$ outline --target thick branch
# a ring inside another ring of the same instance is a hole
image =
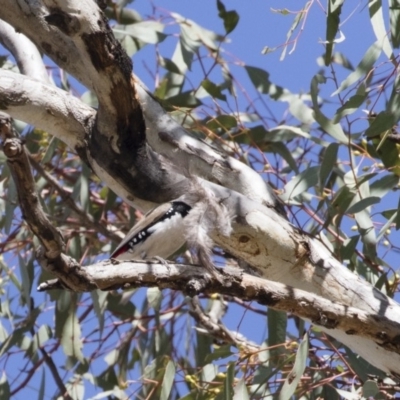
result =
[[[253,200],[269,207],[275,208],[279,213],[284,214],[283,206],[278,201],[272,190],[259,174],[251,168],[239,161],[194,138],[177,122],[167,113],[142,84],[138,81],[136,88],[143,110],[146,122],[148,141],[155,150],[173,160],[176,165],[188,170],[193,174],[238,192]]]
[[[0,43],[12,53],[16,60],[19,70],[25,75],[45,83],[50,83],[47,72],[40,53],[35,45],[24,35],[18,32],[10,25],[4,21],[0,21]]]
[[[27,221],[34,234],[38,236],[44,246],[47,257],[53,260],[59,257],[64,246],[63,239],[60,232],[54,228],[47,218],[40,205],[33,178],[30,168],[29,159],[21,140],[14,133],[11,126],[11,120],[7,117],[0,117],[0,136],[3,140],[3,150],[8,160],[8,164],[15,182],[17,189],[19,201],[23,216]]]
[[[257,173],[247,166],[232,158],[228,157],[190,137],[185,130],[171,118],[136,80],[127,79],[127,66],[129,62],[105,23],[102,13],[94,8],[92,2],[62,1],[57,2],[58,7],[47,11],[37,3],[29,8],[19,7],[14,0],[7,0],[0,10],[0,17],[34,40],[38,47],[64,69],[68,71],[98,95],[100,106],[98,120],[99,134],[112,139],[111,144],[113,149],[121,152],[120,158],[124,159],[123,155],[127,148],[123,143],[129,143],[140,129],[138,123],[140,119],[135,110],[139,110],[135,92],[140,97],[140,101],[145,113],[147,129],[146,134],[151,145],[156,151],[165,154],[181,167],[190,169],[192,173],[239,192],[250,198],[272,207],[282,210],[271,190]],[[171,178],[165,173],[158,179],[161,190],[157,195],[159,200],[147,199],[155,203],[169,200],[184,193],[185,187],[171,189]],[[116,159],[112,154],[99,154],[93,161],[95,171],[100,176],[106,173],[112,176],[109,165],[103,165],[104,160]],[[128,182],[119,182],[126,192],[130,191],[134,196],[122,196],[130,203],[142,209],[148,209],[141,200],[145,197],[132,192],[134,186]],[[129,166],[122,164],[119,172],[127,171]],[[48,25],[42,17],[48,13],[47,19],[52,25]],[[108,141],[99,148],[110,146]],[[79,9],[79,15],[72,11]],[[149,191],[143,189],[142,194]],[[155,173],[150,170],[147,174]],[[121,194],[121,188],[117,193]]]
[[[189,265],[155,263],[143,262],[121,262],[109,260],[83,268],[77,268],[76,274],[84,274],[98,289],[107,290],[112,288],[147,287],[157,286],[161,289],[181,290],[190,295],[201,293],[211,294],[217,292],[224,295],[235,296],[248,301],[254,301],[281,311],[289,312],[297,316],[310,321],[322,328],[329,333],[340,330],[350,337],[359,337],[370,340],[384,350],[400,355],[400,322],[392,321],[385,317],[363,311],[357,308],[341,305],[302,290],[295,289],[279,283],[270,281],[242,273],[238,270],[230,268],[219,269],[224,279],[216,279],[206,272],[200,267]],[[44,290],[46,286],[41,286],[37,289]],[[85,290],[92,290],[91,286]]]
[[[77,290],[81,287],[80,276],[73,274],[74,269],[77,267],[77,263],[69,257],[65,256],[63,252],[65,246],[63,238],[61,234],[49,221],[40,204],[39,198],[31,170],[27,151],[21,140],[17,137],[11,126],[11,119],[7,116],[2,115],[0,119],[0,136],[3,142],[3,149],[17,189],[19,202],[22,212],[23,217],[28,224],[31,230],[38,238],[43,246],[44,250],[37,255],[43,267],[52,272],[57,270],[57,276],[64,282],[72,283],[71,289]],[[91,284],[85,280],[85,287]]]
[[[85,146],[84,138],[90,133],[94,122],[95,112],[91,107],[84,104],[77,98],[55,87],[41,83],[36,80],[10,71],[0,70],[0,110],[7,112],[14,118],[21,119],[56,136],[65,143],[72,149],[78,150]]]

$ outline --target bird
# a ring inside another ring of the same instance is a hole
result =
[[[121,261],[134,260],[144,260],[150,258],[166,259],[179,250],[186,243],[186,226],[185,219],[191,210],[192,207],[184,201],[177,200],[164,203],[147,213],[143,219],[133,226],[126,236],[113,252],[110,257]]]

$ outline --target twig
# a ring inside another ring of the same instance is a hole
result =
[[[74,290],[80,290],[82,283],[82,279],[85,288],[91,287],[96,288],[84,279],[84,273],[79,275],[70,273],[80,265],[77,262],[63,253],[65,246],[63,238],[61,234],[51,223],[42,209],[29,162],[28,154],[22,141],[14,130],[11,123],[11,118],[7,115],[1,112],[0,117],[0,137],[3,142],[3,150],[17,189],[19,203],[23,217],[28,224],[31,230],[39,239],[43,247],[37,253],[37,257],[42,266],[49,271],[55,273],[62,283],[64,287],[69,287]],[[71,287],[66,284],[72,285]]]
[[[208,315],[202,310],[199,300],[197,296],[194,297],[188,300],[191,307],[190,313],[193,318],[201,325],[207,330],[207,333],[216,339],[223,341],[223,342],[232,344],[237,347],[245,347],[251,352],[258,352],[260,349],[256,344],[252,343],[247,340],[239,333],[230,331],[220,322],[215,321]]]
[[[90,227],[94,229],[98,232],[102,234],[106,237],[114,241],[119,242],[121,239],[121,237],[113,232],[109,231],[104,225],[98,222],[90,215],[83,210],[72,198],[69,192],[65,190],[53,176],[46,171],[40,163],[39,164],[29,152],[28,154],[29,160],[34,169],[44,178],[45,178],[48,183],[55,188],[62,199],[81,219],[83,225]]]

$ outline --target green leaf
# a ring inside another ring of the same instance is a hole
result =
[[[22,286],[18,278],[15,274],[13,270],[14,269],[9,268],[0,258],[0,271],[2,271],[3,270],[7,275],[18,291],[22,292]],[[0,304],[1,306],[1,302]]]
[[[321,192],[324,188],[328,179],[330,176],[335,165],[337,161],[337,156],[339,145],[336,143],[331,143],[325,150],[322,159],[322,161],[319,173],[319,184]]]
[[[132,9],[125,7],[124,8],[120,1],[119,3],[119,7],[117,9],[113,7],[107,7],[104,11],[108,19],[115,19],[116,15],[116,11],[118,12],[117,16],[118,20],[118,22],[125,25],[137,22],[140,22],[142,19],[139,13],[136,11]]]
[[[131,317],[136,314],[137,311],[136,308],[132,302],[123,299],[122,294],[118,293],[120,294],[115,294],[108,296],[106,305],[106,309],[122,320]]]
[[[3,325],[1,324],[1,320],[0,323],[0,343],[4,342],[7,338],[9,336],[7,331]],[[0,306],[0,310],[1,312],[1,308]]]
[[[158,287],[151,287],[147,289],[147,299],[149,306],[155,308],[153,309],[158,310],[160,306],[162,298],[162,293]]]
[[[339,65],[343,66],[343,67],[352,71],[354,70],[354,67],[345,55],[339,52],[335,52],[333,55],[333,59],[332,61]]]
[[[197,107],[202,104],[201,101],[196,98],[193,91],[187,91],[178,94],[174,96],[166,98],[164,103],[168,108],[168,105],[174,107],[194,108]]]
[[[52,158],[56,149],[61,142],[55,137],[56,136],[52,137],[45,153],[42,160],[42,164],[45,164],[51,161]]]
[[[185,18],[180,15],[176,13],[169,14],[180,24],[181,28],[181,34],[183,39],[186,43],[185,45],[189,47],[199,46],[199,45],[203,44],[210,49],[216,51],[218,50],[218,46],[215,41],[220,41],[225,38],[211,31],[202,27],[192,20]],[[197,42],[197,44],[194,43]]]
[[[40,385],[38,395],[38,400],[44,400],[45,398],[46,381],[45,376],[45,369],[43,368],[42,376]],[[1,399],[1,395],[0,393],[0,397]]]
[[[0,349],[0,356],[1,356],[7,352],[11,347],[15,345],[20,346],[22,343],[25,337],[26,333],[30,331],[30,326],[25,326],[20,328],[14,329],[14,330],[2,344],[1,342]]]
[[[332,121],[334,123],[338,123],[344,116],[349,115],[355,112],[364,102],[367,97],[367,93],[365,90],[365,86],[361,84],[359,89],[362,88],[364,89],[363,94],[358,94],[354,95],[347,100],[341,107],[337,109],[336,113]]]
[[[223,399],[227,399],[225,400],[232,399],[233,397],[234,376],[235,374],[235,363],[233,362],[228,362],[228,367],[226,372],[226,376],[224,381],[223,392],[218,395],[216,399],[216,400]]]
[[[72,357],[84,363],[84,357],[82,351],[83,344],[82,344],[80,324],[75,311],[72,306],[68,311],[68,316],[64,324],[61,338],[61,342],[65,355]]]
[[[279,61],[283,61],[286,55],[288,44],[293,33],[299,25],[300,22],[305,16],[307,14],[304,9],[297,13],[290,28],[289,29],[286,35],[286,39],[285,44]],[[276,11],[284,15],[288,15],[290,14],[288,10],[286,9],[282,9],[280,10],[274,10],[272,11]],[[295,47],[293,47],[293,48],[289,54],[293,51]],[[308,7],[306,5],[304,8]],[[305,3],[308,4],[309,2]]]
[[[279,395],[279,400],[289,400],[295,391],[297,386],[300,381],[305,369],[307,361],[308,351],[308,334],[305,334],[297,352],[294,365],[292,371],[288,375],[282,387],[281,391]]]
[[[7,200],[5,204],[4,230],[7,235],[9,234],[14,220],[14,211],[16,207],[16,204],[18,204],[17,197],[17,193],[14,181],[12,178],[9,183],[7,194]]]
[[[399,230],[400,228],[400,214],[398,211],[396,221],[396,230]],[[400,210],[400,197],[399,199],[398,206],[397,210]]]
[[[208,354],[205,358],[205,363],[210,363],[215,360],[217,360],[231,356],[233,354],[230,349],[232,347],[229,345],[225,345],[217,347],[215,347],[213,352]]]
[[[376,382],[371,380],[367,380],[362,387],[362,393],[364,397],[368,399],[370,398],[374,398],[379,392],[379,388]]]
[[[4,371],[3,372],[0,379],[0,399],[2,399],[7,400],[11,398],[10,388],[9,384],[7,380],[7,377]]]
[[[217,0],[217,7],[219,12],[219,16],[223,21],[225,30],[227,34],[228,34],[234,30],[237,25],[239,21],[239,16],[237,12],[233,10],[231,11],[226,11],[226,9],[223,3],[219,0]]]
[[[96,314],[97,318],[99,322],[99,329],[100,333],[103,332],[104,326],[104,314],[108,304],[108,292],[103,291],[99,290],[95,290],[90,293],[92,298],[94,310]]]
[[[354,216],[358,225],[358,228],[361,235],[362,240],[364,247],[364,252],[372,258],[376,258],[376,239],[375,228],[369,212],[365,208],[364,210],[357,212]]]
[[[129,35],[133,38],[137,39],[145,43],[156,44],[161,42],[168,36],[163,33],[164,25],[159,22],[155,21],[147,20],[149,21],[143,21],[132,24],[126,25],[118,25],[112,30],[116,33],[123,35]]]
[[[309,100],[308,95],[306,96],[292,93],[288,90],[280,86],[273,84],[270,80],[268,72],[260,68],[249,66],[245,66],[246,71],[250,79],[256,90],[263,94],[268,94],[273,100],[287,102],[289,105],[289,109],[293,116],[305,124],[310,124],[314,121],[313,112],[304,101]]]
[[[201,43],[198,39],[197,35],[193,33],[193,30],[190,30],[188,26],[182,24],[180,25],[181,31],[179,41],[173,55],[172,60],[178,67],[183,75],[187,70],[191,68],[192,63],[194,55],[197,51],[201,45]]]
[[[382,111],[374,118],[371,124],[367,129],[364,134],[368,137],[375,137],[381,134],[381,133],[391,129],[396,123],[395,117],[393,114],[386,111]]]
[[[346,210],[346,213],[353,214],[359,213],[360,212],[371,206],[380,202],[381,198],[375,196],[371,196],[366,198],[362,199],[354,204]]]
[[[214,83],[207,79],[206,79],[202,81],[201,85],[212,97],[225,101],[227,100],[225,95],[222,92],[220,87]]]
[[[398,0],[389,0],[389,15],[390,23],[391,39],[393,47],[398,48],[400,47],[400,9],[399,5]]]
[[[245,66],[246,71],[252,83],[257,90],[261,93],[270,95],[274,100],[278,100],[286,91],[281,87],[276,85],[271,82],[269,76],[270,76],[268,72],[262,69],[255,67],[249,66]]]
[[[204,335],[203,333],[196,330],[196,339],[197,345],[195,348],[195,359],[196,365],[200,366],[207,365],[208,361],[206,359],[212,352],[213,339],[209,336],[208,335]],[[191,344],[187,344],[188,347]]]
[[[283,142],[279,142],[275,143],[274,142],[270,144],[266,150],[275,153],[279,154],[288,164],[291,169],[297,173],[298,173],[298,167],[296,162],[293,157],[291,152],[288,149]]]
[[[328,134],[338,141],[342,143],[348,144],[348,139],[341,128],[340,124],[335,124],[330,121],[321,111],[318,102],[318,84],[327,82],[323,76],[319,75],[315,75],[311,82],[311,94],[314,112],[314,117],[316,121],[320,124],[321,128],[325,130]]]
[[[35,341],[37,348],[43,347],[46,342],[52,338],[52,330],[49,325],[46,324],[41,326],[34,336],[33,339]]]
[[[319,171],[320,167],[319,166],[315,166],[309,168],[293,178],[293,179],[286,184],[284,189],[284,193],[281,197],[286,201],[294,198],[298,195],[307,191],[307,189],[318,184],[319,175]]]
[[[284,344],[286,341],[287,317],[287,313],[268,308],[268,346],[276,348],[271,349],[270,352],[272,359],[273,365],[275,365],[280,361],[279,356],[286,352],[285,346],[280,346],[276,347],[275,346]]]
[[[19,254],[18,253],[18,258],[19,262],[18,263],[21,276],[22,284],[22,290],[23,294],[22,298],[25,304],[29,306],[30,309],[31,300],[30,295],[32,284],[28,271],[28,266],[26,262],[25,264],[25,259]]]
[[[384,210],[380,213],[388,220],[392,218],[394,214],[397,214],[397,209],[386,209],[388,210]]]
[[[375,376],[384,379],[385,375],[383,372],[370,364],[365,360],[356,354],[346,346],[342,346],[345,348],[346,354],[348,358],[349,364],[362,381],[366,382],[368,379],[368,375]],[[358,399],[361,397],[359,395]]]
[[[212,382],[215,378],[218,372],[218,366],[210,363],[203,366],[201,372],[201,380],[205,382]]]
[[[297,136],[312,140],[312,136],[309,133],[298,127],[291,126],[285,125],[279,125],[275,127],[270,129],[269,131],[272,135],[273,138],[276,138],[281,141],[288,140],[293,137]]]
[[[368,7],[369,5],[369,11],[371,23],[376,37],[378,42],[381,43],[382,48],[388,58],[391,59],[393,54],[393,50],[392,50],[385,25],[383,13],[381,0],[369,0]]]
[[[249,395],[244,378],[243,376],[236,384],[235,388],[234,386],[234,391],[233,400],[248,400],[250,399]]]
[[[326,51],[324,57],[325,62],[325,66],[330,65],[332,58],[332,53],[336,36],[339,29],[341,11],[344,0],[328,0],[328,8],[326,28]]]
[[[175,366],[173,362],[174,361],[169,360],[167,365],[165,369],[161,390],[160,400],[166,400],[170,399],[170,394],[175,377]]]
[[[222,132],[228,131],[233,128],[237,128],[237,121],[235,117],[230,115],[220,115],[210,120],[206,122],[206,124],[209,129],[213,130],[217,130],[219,129],[224,131]]]
[[[160,66],[173,73],[180,74],[181,74],[181,71],[177,65],[172,60],[160,56],[158,60]]]
[[[89,210],[90,197],[89,188],[89,182],[91,171],[88,166],[84,163],[82,165],[82,169],[80,177],[80,201],[82,209],[86,212],[90,211]]]
[[[345,240],[340,248],[340,252],[341,260],[349,260],[354,256],[357,245],[360,238],[360,235],[355,235]]]
[[[386,233],[387,229],[389,229],[390,228],[392,224],[397,218],[398,211],[396,210],[395,212],[381,228],[377,236],[377,241],[378,243],[381,239]]]
[[[399,177],[393,174],[389,174],[387,175],[386,175],[382,178],[375,181],[370,185],[370,195],[382,198],[384,196],[391,190],[392,190],[397,187],[397,186],[399,182]]]
[[[342,82],[337,90],[330,96],[334,96],[346,89],[355,83],[361,78],[368,74],[371,70],[374,64],[380,55],[382,50],[381,43],[375,42],[366,52],[360,63],[359,63],[354,72],[350,73],[346,79]]]

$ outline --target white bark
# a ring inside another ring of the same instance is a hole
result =
[[[277,202],[276,196],[260,175],[246,165],[235,159],[217,151],[212,147],[195,139],[161,107],[161,105],[150,96],[148,91],[138,82],[135,86],[145,115],[148,139],[151,146],[157,151],[174,160],[175,165],[189,168],[189,172],[238,192],[251,199],[271,207],[275,207]],[[164,136],[168,136],[169,140],[160,140],[160,132]]]
[[[224,278],[219,280],[205,272],[201,267],[175,264],[171,263],[167,266],[161,263],[154,264],[147,262],[112,261],[107,260],[81,269],[78,273],[82,277],[79,281],[82,286],[77,290],[86,290],[85,281],[103,290],[107,290],[111,288],[137,286],[157,286],[161,288],[186,289],[189,293],[199,291],[210,293],[217,292],[249,300],[258,301],[280,311],[285,311],[312,322],[321,329],[346,344],[350,345],[354,351],[368,349],[367,359],[375,366],[387,372],[398,372],[398,364],[400,357],[400,347],[396,340],[400,327],[400,319],[392,320],[379,315],[375,310],[367,311],[354,307],[349,307],[337,302],[328,300],[306,291],[289,287],[281,283],[274,282],[241,273],[237,270],[229,268],[221,270]],[[38,289],[43,290],[48,289],[47,284],[41,284]]]
[[[25,75],[36,79],[46,83],[50,83],[48,75],[40,54],[36,46],[24,35],[18,32],[10,25],[4,21],[0,21],[0,41],[14,56],[17,62],[20,71]]]
[[[95,111],[90,107],[84,104],[77,98],[55,87],[27,77],[23,75],[4,70],[0,70],[0,102],[2,105],[1,109],[10,114],[14,118],[23,120],[39,128],[51,133],[64,142],[72,149],[76,149],[77,146],[84,146],[84,139],[86,134],[90,131],[95,115]]]

